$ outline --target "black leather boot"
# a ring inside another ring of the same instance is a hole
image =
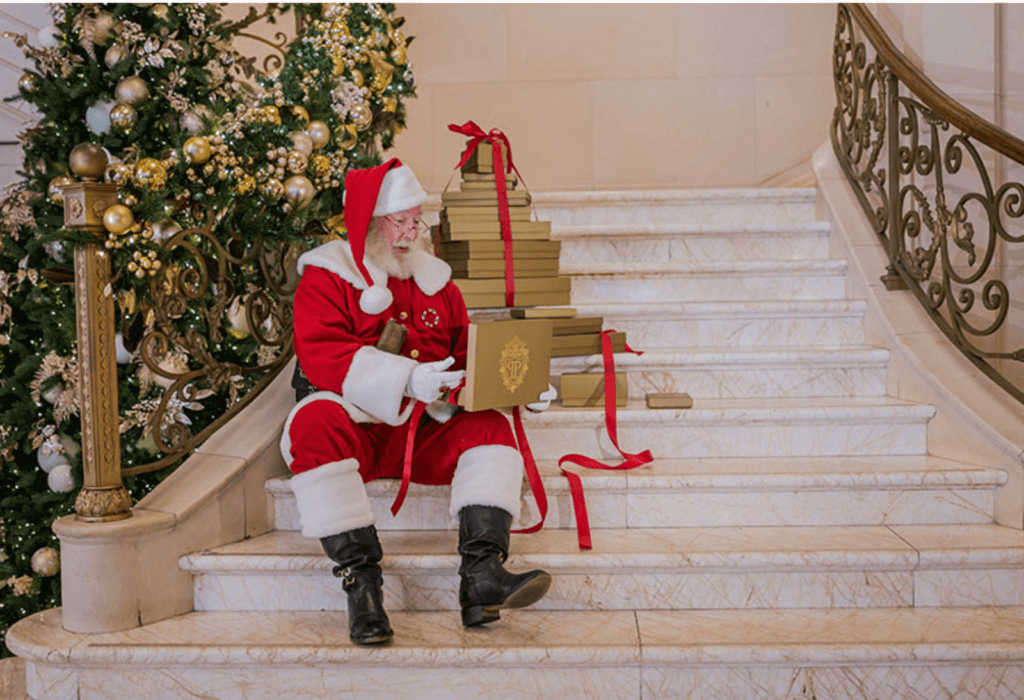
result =
[[[507,560],[512,515],[503,509],[491,506],[474,505],[464,507],[459,513],[460,526],[458,551],[462,557],[459,573],[461,577],[459,595],[463,625],[467,627],[477,626],[498,620],[500,608],[520,608],[530,605],[542,598],[550,588],[551,578],[547,572],[536,570],[521,574],[511,574],[501,566]]]
[[[347,594],[350,637],[357,644],[376,644],[388,642],[394,635],[383,607],[382,592],[382,573],[379,563],[383,554],[374,525],[322,538],[321,543],[326,555],[338,565],[333,568],[334,575],[343,579],[343,588]]]

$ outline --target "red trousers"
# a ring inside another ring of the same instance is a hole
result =
[[[301,407],[294,415],[288,427],[291,453],[290,469],[297,474],[337,461],[354,458],[358,461],[360,475],[365,483],[378,478],[401,478],[409,425],[395,427],[384,424],[359,424],[354,422],[340,404],[330,400],[315,400]],[[486,445],[501,445],[515,448],[516,444],[508,419],[497,410],[475,412],[459,411],[446,423],[438,423],[424,414],[416,431],[412,465],[411,482],[432,485],[446,485],[451,483],[460,456],[469,449]]]

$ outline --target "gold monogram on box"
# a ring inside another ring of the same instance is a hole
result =
[[[548,319],[526,320],[502,320],[474,323],[469,326],[466,377],[466,385],[459,398],[459,404],[472,411],[523,405],[533,402],[548,388],[552,339],[552,322]]]

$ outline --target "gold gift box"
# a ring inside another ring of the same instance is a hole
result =
[[[604,392],[604,373],[573,373],[561,375],[561,386],[560,395],[563,406],[570,407],[603,407],[605,399]],[[615,379],[616,407],[624,407],[627,403],[628,386],[626,373],[615,372]]]
[[[471,411],[519,406],[534,402],[548,388],[550,372],[551,321],[540,320],[500,320],[470,324],[467,336],[467,353],[466,384],[459,396],[459,405]]]

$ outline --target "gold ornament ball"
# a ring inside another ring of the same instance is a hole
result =
[[[145,81],[141,78],[137,76],[127,76],[119,81],[115,89],[115,96],[118,101],[136,107],[140,106],[146,102],[149,98],[149,90]]]
[[[312,200],[316,193],[316,189],[310,180],[302,175],[294,175],[285,181],[284,186],[284,192],[287,202],[292,205],[296,209],[300,209],[308,205]]]
[[[127,56],[127,51],[123,44],[115,43],[108,48],[104,55],[104,61],[108,68],[112,68]]]
[[[350,109],[350,114],[355,124],[360,131],[364,130],[369,127],[372,122],[373,116],[372,111],[368,104],[364,102],[355,105]]]
[[[57,176],[50,181],[47,190],[48,197],[51,202],[55,204],[63,204],[64,197],[63,188],[75,181],[66,176]]]
[[[288,152],[286,167],[289,172],[297,175],[305,171],[308,165],[308,158],[301,152],[295,150]]]
[[[51,547],[42,547],[33,554],[31,561],[32,570],[37,574],[44,577],[48,577],[56,575],[60,570],[60,563],[58,551]]]
[[[345,127],[337,132],[337,139],[339,148],[343,150],[348,150],[353,148],[358,144],[357,131],[356,127],[353,125],[345,125]]]
[[[152,224],[152,232],[153,238],[156,242],[161,243],[169,239],[181,231],[181,227],[172,220],[167,220]]]
[[[270,178],[261,186],[261,192],[267,199],[277,200],[284,194],[284,185],[276,178]]]
[[[330,141],[331,133],[329,126],[324,122],[319,120],[310,121],[305,132],[311,140],[314,149],[320,149],[327,145]]]
[[[268,105],[261,108],[262,117],[264,121],[268,121],[276,125],[281,125],[281,120],[279,111],[277,107],[273,105]]]
[[[187,139],[184,143],[182,149],[184,155],[187,161],[194,164],[203,164],[207,162],[212,155],[212,149],[208,139],[202,136],[194,136]]]
[[[150,158],[143,158],[136,165],[133,177],[133,183],[138,187],[145,189],[160,189],[167,183],[167,171],[156,159]]]
[[[18,89],[23,92],[28,93],[34,92],[37,87],[37,79],[35,75],[27,72],[18,79]]]
[[[330,159],[326,156],[322,154],[316,154],[311,157],[309,161],[309,169],[313,176],[317,178],[324,178],[330,171]]]
[[[104,181],[121,186],[130,182],[134,171],[133,166],[125,163],[117,163],[107,168]]]
[[[294,132],[290,135],[292,141],[294,150],[302,154],[307,158],[311,155],[314,147],[312,138],[304,132]]]
[[[296,105],[291,107],[292,114],[299,119],[303,126],[308,125],[310,118],[308,111],[300,105]]]
[[[116,236],[124,233],[130,229],[135,223],[134,217],[132,212],[128,207],[121,204],[117,204],[106,209],[103,215],[103,224],[107,231]]]
[[[72,171],[83,181],[98,181],[105,173],[109,159],[103,148],[91,143],[82,143],[75,147],[69,155],[69,164]]]
[[[115,128],[126,132],[131,130],[138,123],[138,115],[134,107],[124,102],[116,104],[109,112],[111,125]]]

